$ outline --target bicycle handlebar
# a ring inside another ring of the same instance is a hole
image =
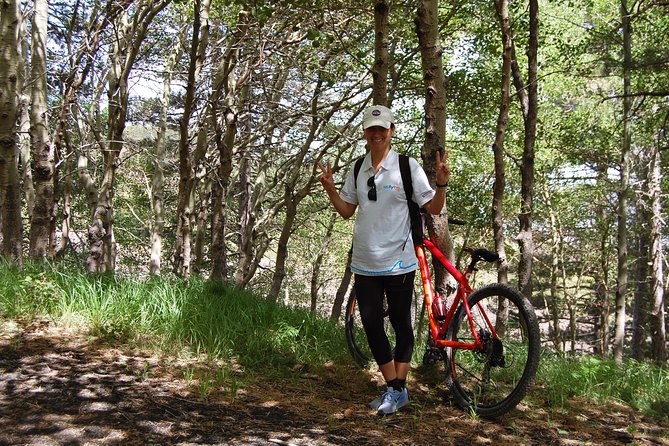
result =
[[[470,253],[473,261],[475,263],[480,260],[483,260],[487,262],[494,262],[499,260],[501,258],[497,252],[486,250],[488,249],[481,248],[475,249],[466,247],[462,249],[466,252]]]

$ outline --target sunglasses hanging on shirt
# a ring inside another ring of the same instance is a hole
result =
[[[376,201],[377,199],[377,192],[375,184],[375,177],[374,175],[368,179],[367,184],[370,188],[368,192],[368,199],[371,201]]]

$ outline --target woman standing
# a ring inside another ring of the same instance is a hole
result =
[[[391,140],[395,132],[395,119],[390,109],[377,105],[364,110],[362,128],[369,152],[363,160],[357,180],[351,171],[342,189],[337,193],[330,163],[326,166],[319,162],[322,173],[320,181],[337,212],[346,220],[360,207],[354,228],[351,269],[355,276],[355,289],[362,322],[374,358],[387,384],[387,390],[368,405],[382,414],[392,414],[409,403],[406,381],[413,349],[414,340],[410,310],[412,301],[414,276],[418,265],[411,236],[410,216],[399,165],[399,154],[391,149]],[[409,159],[413,191],[413,200],[432,214],[440,214],[445,200],[445,191],[450,171],[437,151],[436,156],[436,177],[437,191],[433,190],[424,171],[414,158]],[[383,326],[384,312],[383,305],[384,295],[388,303],[389,318],[396,335],[394,355]]]

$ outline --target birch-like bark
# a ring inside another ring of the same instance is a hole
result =
[[[55,254],[56,220],[57,202],[58,198],[55,192],[55,157],[48,126],[48,116],[46,66],[46,50],[48,7],[48,0],[35,0],[32,25],[31,66],[31,89],[30,130],[33,165],[33,179],[35,191],[35,201],[32,213],[30,232],[30,257],[34,259],[53,258]]]
[[[30,98],[28,92],[30,85],[24,86],[24,91],[20,98],[19,125],[19,134],[18,138],[19,150],[19,164],[21,167],[20,175],[23,194],[25,199],[26,209],[29,220],[31,220],[35,201],[35,193],[32,175],[32,161],[30,135],[30,121],[29,106]]]
[[[651,154],[649,189],[649,194],[651,201],[651,253],[652,263],[651,286],[652,306],[650,314],[651,348],[651,355],[654,361],[662,364],[667,360],[665,313],[665,297],[663,284],[665,279],[663,268],[664,262],[664,247],[663,238],[664,220],[662,216],[662,192],[661,187],[662,179],[661,160],[659,148],[655,146]]]
[[[632,100],[629,94],[631,90],[631,32],[630,13],[627,7],[627,0],[621,0],[620,8],[622,23],[623,49],[623,135],[622,139],[620,169],[621,173],[618,196],[618,230],[617,235],[618,265],[616,295],[615,308],[616,308],[615,331],[613,342],[613,353],[615,362],[622,365],[624,352],[626,316],[626,299],[628,280],[628,264],[627,221],[629,186],[631,139],[631,116]]]
[[[492,225],[495,248],[500,257],[497,267],[497,280],[501,283],[508,283],[508,261],[506,261],[504,227],[504,191],[506,183],[506,167],[504,155],[504,141],[509,112],[510,94],[510,84],[512,57],[512,39],[508,0],[496,0],[495,5],[498,19],[500,24],[502,47],[501,83],[500,88],[501,92],[499,113],[496,126],[495,139],[493,147],[495,174],[495,181],[493,187],[492,212]]]
[[[122,9],[116,24],[116,32],[110,48],[110,70],[108,76],[108,102],[109,106],[107,143],[103,153],[103,175],[98,191],[98,200],[88,232],[89,246],[89,255],[87,261],[87,271],[101,273],[115,271],[116,249],[113,233],[113,202],[115,177],[119,156],[123,146],[123,133],[126,124],[129,93],[128,80],[149,27],[154,18],[169,4],[171,0],[162,0],[158,1],[144,0],[139,3],[131,20],[128,13],[128,3],[114,5],[114,9]]]
[[[20,182],[25,202],[28,221],[32,221],[32,213],[35,202],[35,193],[32,174],[32,162],[30,128],[30,100],[31,82],[26,82],[21,87],[19,103],[19,133],[18,138],[19,150]],[[19,40],[22,44],[22,60],[27,60],[29,51],[29,40],[27,37],[26,20],[22,20],[20,29]],[[25,77],[30,79],[30,74],[26,72]]]
[[[17,132],[18,104],[23,78],[23,67],[19,35],[21,28],[21,15],[18,0],[6,0],[0,3],[0,229],[0,255],[11,259],[18,264],[22,264],[22,234],[21,203],[18,166],[18,137]]]
[[[162,266],[162,245],[165,216],[164,211],[164,180],[166,137],[168,125],[167,115],[170,102],[173,74],[177,65],[183,54],[187,27],[183,23],[179,29],[178,35],[166,61],[163,80],[163,90],[160,103],[159,128],[154,149],[154,160],[151,190],[151,206],[153,214],[153,221],[151,227],[151,241],[149,265],[150,274],[160,275]]]
[[[206,176],[199,181],[197,189],[199,192],[194,191],[193,196],[198,198],[194,203],[194,208],[197,208],[196,219],[196,229],[193,250],[194,258],[192,271],[197,274],[201,274],[205,266],[205,254],[209,231],[208,227],[210,215],[210,210],[212,207],[212,185],[213,181],[211,176]]]
[[[443,50],[440,43],[439,34],[438,0],[419,0],[417,8],[417,15],[414,21],[420,48],[422,69],[425,91],[425,138],[421,154],[424,169],[433,184],[435,176],[435,157],[438,150],[441,154],[445,163],[448,158],[448,152],[445,148],[445,127],[446,123],[445,108],[446,81],[443,68],[442,57]],[[448,225],[446,204],[443,209],[441,214],[428,216],[428,228],[431,239],[451,262],[455,261],[453,245]],[[453,287],[449,282],[450,276],[438,261],[434,261],[435,276],[435,288],[438,293],[445,295]]]
[[[101,34],[111,22],[123,10],[111,7],[114,0],[108,0],[106,5],[94,5],[89,12],[89,18],[84,43],[78,46],[76,53],[71,55],[70,71],[64,83],[64,92],[56,123],[56,128],[53,135],[53,145],[57,164],[61,162],[65,170],[63,192],[63,218],[61,224],[61,239],[56,253],[57,257],[64,255],[69,244],[71,221],[71,205],[72,177],[67,173],[72,171],[72,159],[74,155],[70,134],[72,127],[76,127],[77,120],[73,116],[77,111],[77,97],[79,89],[84,83],[95,63],[95,55],[99,47]],[[77,21],[79,16],[81,5],[78,0],[75,8],[76,12],[73,16],[68,26],[68,36],[71,37],[72,32],[78,25]],[[92,182],[86,186],[92,186],[95,190],[91,192],[97,197],[97,186]],[[86,188],[87,197],[90,203],[90,190]],[[77,162],[77,171],[81,173],[79,162]],[[71,42],[68,37],[68,49],[71,49]],[[59,178],[55,174],[54,179]]]

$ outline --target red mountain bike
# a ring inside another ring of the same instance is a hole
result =
[[[457,404],[465,410],[472,410],[483,417],[490,418],[497,417],[513,409],[524,397],[532,384],[539,363],[540,335],[537,318],[530,302],[518,291],[505,284],[495,283],[473,290],[469,284],[479,262],[494,262],[500,259],[497,253],[483,249],[463,249],[471,255],[471,260],[464,272],[460,272],[429,239],[425,238],[423,243],[414,246],[419,263],[424,299],[429,321],[429,335],[423,363],[443,360],[450,389]],[[366,340],[356,309],[356,299],[353,291],[347,304],[345,326],[349,349],[354,359],[361,365],[367,365],[370,359]],[[449,309],[445,308],[444,298],[435,293],[426,256],[426,249],[441,263],[458,283]]]

